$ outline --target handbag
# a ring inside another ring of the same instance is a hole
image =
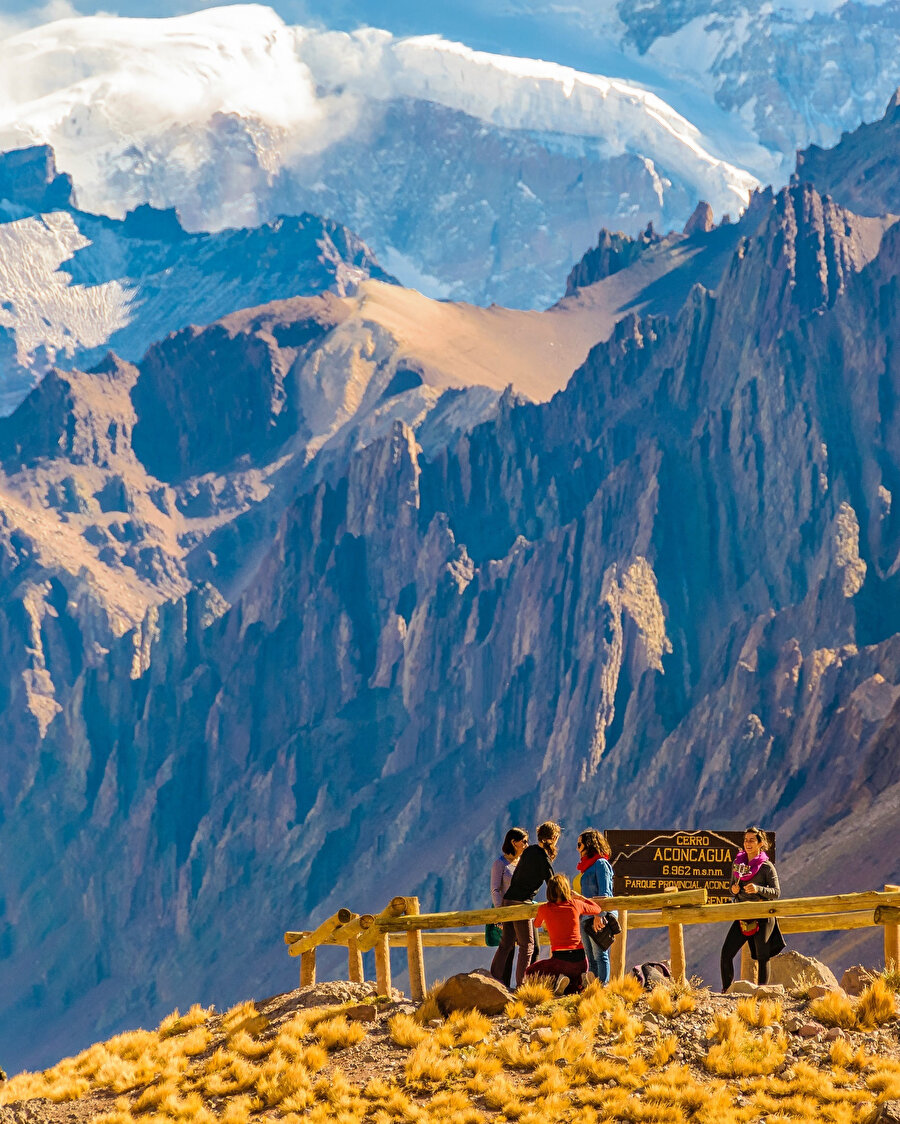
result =
[[[489,923],[485,925],[485,945],[489,947],[496,947],[500,945],[503,933],[502,925],[497,923]]]

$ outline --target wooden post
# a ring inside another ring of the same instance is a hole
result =
[[[411,930],[407,935],[407,951],[410,994],[411,999],[416,1002],[421,1002],[425,999],[426,987],[422,934],[421,930]],[[420,903],[417,897],[407,898],[407,915],[414,916],[420,914]]]
[[[679,983],[684,983],[686,979],[686,963],[683,928],[682,924],[670,924],[668,927],[670,951],[670,967],[672,979]]]
[[[387,934],[383,934],[374,945],[377,991],[379,995],[390,996],[392,983],[390,960],[390,948]]]
[[[618,919],[621,931],[614,939],[611,949],[611,980],[619,980],[624,978],[627,949],[628,911],[624,909],[618,909]]]
[[[315,947],[301,953],[300,976],[300,987],[314,986],[316,982],[316,952]]]
[[[749,944],[745,943],[741,948],[740,979],[754,983],[756,982],[757,974],[757,966],[756,962],[751,955]]]
[[[348,975],[350,982],[362,983],[365,982],[364,970],[362,953],[359,950],[356,938],[352,937],[348,941]]]
[[[886,967],[900,968],[900,924],[889,925],[887,923],[884,927],[884,938],[885,960]],[[892,884],[885,884],[884,889],[886,893],[895,893],[900,892],[900,886]]]

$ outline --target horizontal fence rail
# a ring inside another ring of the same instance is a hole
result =
[[[707,903],[705,889],[592,899],[608,910],[617,910],[621,929],[611,948],[612,978],[624,976],[628,929],[667,928],[672,977],[684,981],[687,973],[684,940],[684,925],[730,923],[736,920],[777,917],[783,933],[843,931],[883,927],[886,966],[900,963],[900,886],[886,885],[884,890],[743,903]],[[346,946],[350,980],[363,982],[363,952],[375,951],[376,982],[380,993],[388,994],[391,986],[390,948],[405,947],[408,955],[411,997],[419,1002],[426,993],[423,948],[485,947],[484,932],[465,932],[465,928],[535,917],[538,904],[438,913],[420,913],[417,897],[395,897],[380,914],[357,914],[344,908],[312,930],[286,931],[284,937],[290,955],[301,959],[301,987],[315,982],[315,948],[322,946]],[[753,967],[745,945],[741,977],[749,978]]]

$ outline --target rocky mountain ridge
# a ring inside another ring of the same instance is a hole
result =
[[[186,560],[189,588],[111,629],[101,595],[88,595],[99,570],[44,563],[28,532],[28,473],[2,512],[0,647],[13,674],[0,705],[0,738],[15,749],[3,782],[0,845],[23,858],[3,875],[2,981],[17,1039],[38,1015],[62,1029],[40,1048],[52,1051],[190,998],[243,995],[249,962],[262,990],[278,991],[288,967],[277,936],[287,923],[313,922],[341,905],[377,910],[400,889],[434,909],[482,901],[485,867],[506,824],[549,816],[609,826],[760,819],[778,826],[783,877],[795,893],[825,877],[835,891],[897,880],[890,840],[898,789],[898,597],[896,339],[900,235],[892,217],[862,217],[802,184],[756,195],[741,222],[645,248],[628,267],[575,289],[564,308],[595,311],[663,253],[689,256],[723,238],[715,284],[675,287],[670,270],[635,291],[666,289],[672,316],[640,316],[621,307],[566,386],[528,403],[510,392],[494,398],[482,418],[420,445],[421,423],[388,413],[384,428],[283,492],[274,522],[242,525],[228,585]],[[316,349],[346,326],[346,298],[330,298],[292,319],[264,307],[208,329],[235,380],[206,405],[190,372],[193,332],[165,341],[138,370],[117,362],[89,376],[53,376],[29,425],[20,412],[0,432],[5,473],[30,457],[45,471],[55,444],[93,470],[126,457],[171,490],[231,465],[248,476],[283,453],[281,418],[300,418],[280,348]],[[388,402],[424,392],[429,366],[399,363],[372,375],[378,399],[405,370]],[[115,430],[95,408],[78,420],[76,385],[92,378],[119,402]],[[543,331],[561,315],[475,310],[489,325]],[[865,821],[870,849],[827,851],[835,840],[851,840],[857,821]],[[254,386],[228,358],[243,332]],[[75,516],[60,479],[59,537]],[[2,1040],[4,1055],[34,1064],[19,1042]],[[220,551],[205,534],[195,552]],[[73,961],[72,946],[97,951]]]
[[[335,222],[310,214],[282,216],[254,229],[230,230],[211,235],[185,232],[174,211],[140,205],[119,221],[77,210],[69,177],[56,172],[54,154],[46,145],[0,154],[0,285],[5,296],[0,312],[0,413],[9,413],[52,365],[92,367],[110,347],[127,360],[139,361],[151,343],[192,323],[203,325],[239,309],[272,300],[331,291],[344,296],[369,277],[393,283],[358,236]]]

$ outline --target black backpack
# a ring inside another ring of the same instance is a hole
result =
[[[632,974],[645,990],[651,990],[659,984],[671,979],[671,973],[669,968],[665,963],[657,962],[646,962],[632,967]]]

